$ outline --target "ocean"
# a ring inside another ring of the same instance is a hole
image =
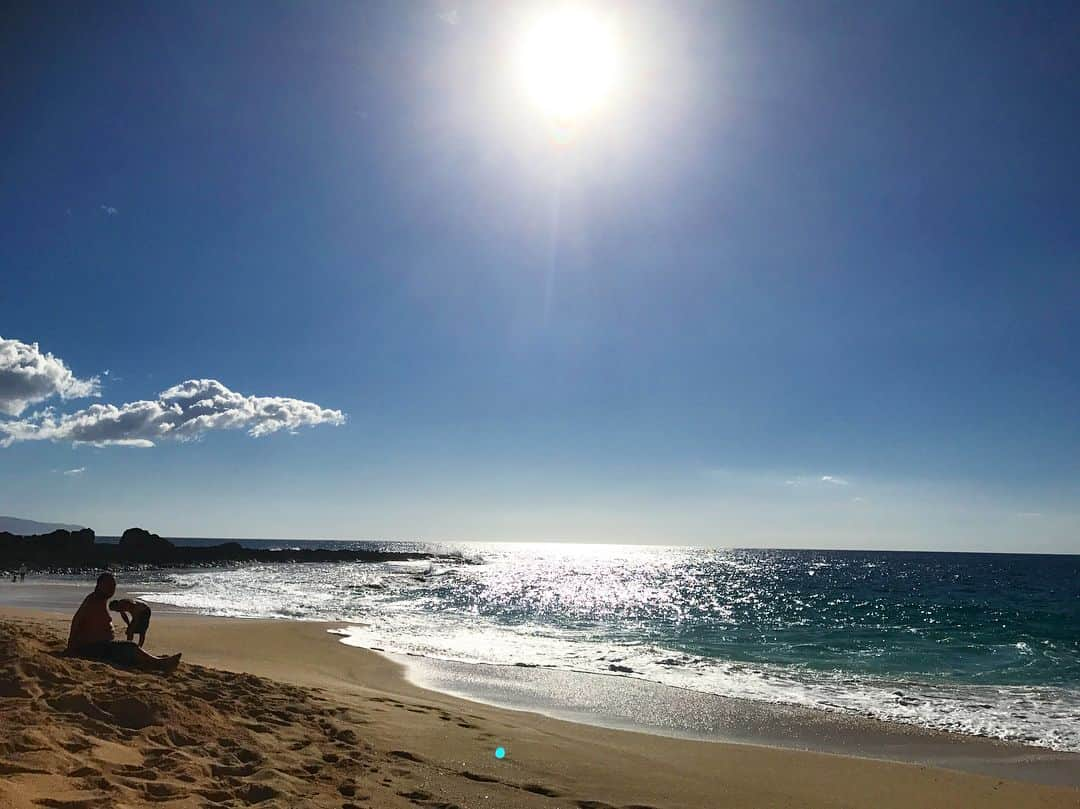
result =
[[[326,543],[321,546],[423,550],[450,555],[437,561],[377,564],[259,565],[146,574],[137,586],[146,598],[213,615],[340,621],[350,624],[346,640],[354,645],[470,663],[535,666],[637,678],[713,694],[855,714],[1080,753],[1080,556],[781,550],[739,550],[598,545],[427,544],[386,542]],[[246,541],[256,547],[296,546],[296,542]]]

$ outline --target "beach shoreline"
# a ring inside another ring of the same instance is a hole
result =
[[[375,729],[383,747],[405,751],[445,772],[454,768],[490,780],[453,779],[454,805],[532,806],[535,796],[545,799],[536,806],[563,805],[540,793],[516,794],[512,802],[491,804],[469,790],[488,789],[513,770],[518,784],[531,784],[546,793],[592,795],[564,805],[683,807],[921,805],[1080,806],[1080,788],[1047,785],[1077,769],[1072,754],[1051,754],[1056,762],[1039,761],[1038,751],[986,741],[977,751],[960,739],[975,760],[995,747],[998,777],[930,766],[750,744],[695,740],[573,723],[535,713],[497,707],[422,688],[413,682],[402,663],[370,651],[346,646],[327,631],[342,625],[278,620],[214,618],[163,611],[156,615],[150,638],[153,652],[184,651],[186,666],[265,677],[274,682],[315,690],[345,704],[390,706],[394,721]],[[62,636],[68,619],[66,610],[0,606],[0,622],[32,623]],[[492,756],[496,744],[510,751],[503,763]],[[367,733],[370,715],[356,728],[359,735]],[[781,803],[776,796],[777,789],[788,797]],[[392,801],[365,805],[397,806]]]
[[[967,734],[951,733],[846,713],[714,695],[635,678],[530,666],[514,667],[458,662],[368,649],[350,643],[349,623],[208,616],[173,606],[155,603],[155,638],[166,625],[168,635],[191,639],[190,622],[206,622],[207,626],[274,626],[298,623],[317,632],[326,643],[388,662],[392,669],[382,670],[387,691],[444,697],[513,712],[633,734],[647,734],[704,744],[717,743],[825,754],[954,770],[1041,784],[1080,787],[1080,755]],[[4,588],[0,595],[0,616],[46,618],[60,627],[86,591],[85,581],[53,581]],[[198,631],[195,643],[177,647],[192,662],[268,676],[303,685],[316,685],[295,669],[266,669],[259,663],[217,651],[210,657]],[[347,685],[336,678],[331,687]]]
[[[406,681],[423,689],[479,703],[607,729],[650,734],[705,743],[736,744],[936,767],[1046,784],[1080,787],[1080,754],[978,736],[941,731],[860,715],[709,694],[631,677],[535,667],[498,666],[392,654],[386,656],[401,664]]]

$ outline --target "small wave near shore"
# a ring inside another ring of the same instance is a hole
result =
[[[144,583],[145,593],[156,600],[207,614],[339,621],[349,624],[349,644],[440,659],[510,666],[536,666],[631,677],[712,694],[859,715],[1065,751],[1080,751],[1080,648],[1077,636],[1076,557],[1007,557],[992,555],[856,553],[793,551],[717,551],[696,549],[468,546],[458,549],[460,561],[341,565],[260,566],[165,574]]]

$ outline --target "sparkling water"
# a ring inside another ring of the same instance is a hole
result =
[[[628,546],[342,543],[346,546],[428,550],[454,555],[428,563],[263,565],[160,574],[140,584],[148,597],[210,614],[346,621],[351,624],[348,641],[357,645],[463,661],[510,665],[544,665],[593,673],[636,677],[721,695],[849,712],[1065,750],[1080,751],[1080,556],[703,549]],[[250,542],[265,548],[289,543]]]

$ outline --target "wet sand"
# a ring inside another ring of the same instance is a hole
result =
[[[908,724],[883,721],[851,714],[723,697],[629,677],[530,667],[478,665],[426,658],[394,656],[405,668],[408,680],[421,687],[506,708],[538,712],[548,716],[607,727],[709,741],[759,745],[934,766],[1041,783],[1080,786],[1080,755],[985,738],[935,731]]]

